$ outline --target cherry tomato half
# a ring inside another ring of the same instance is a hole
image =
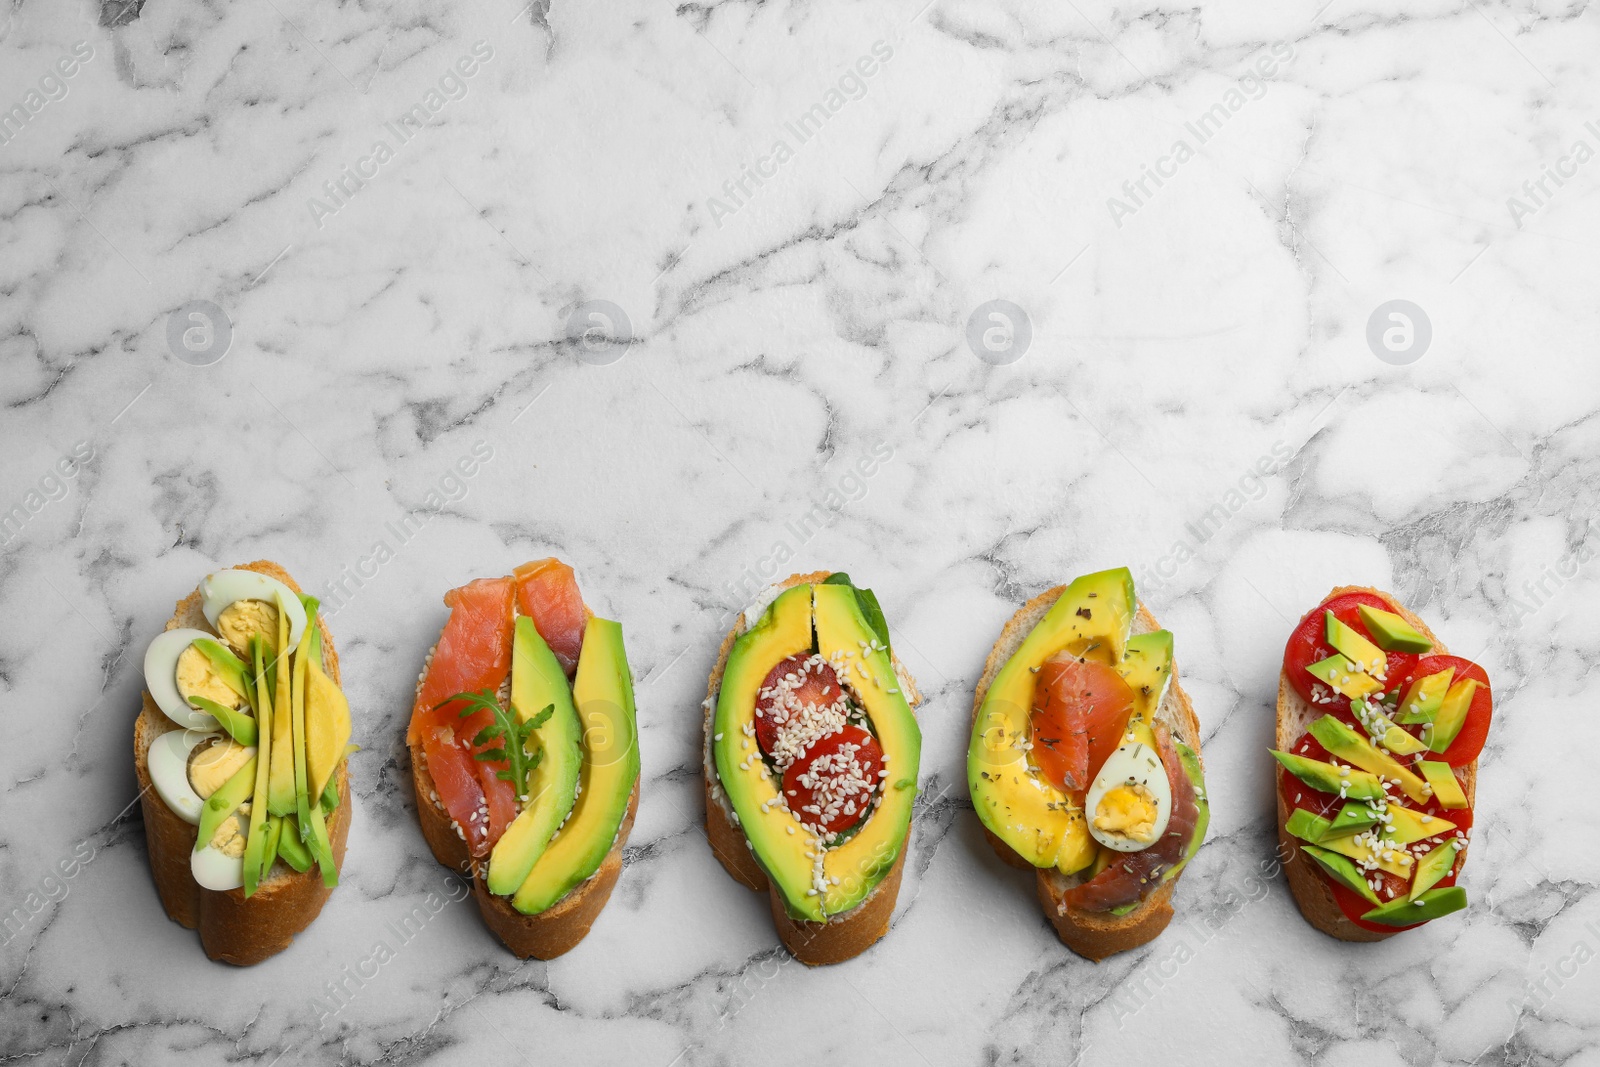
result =
[[[835,703],[843,692],[835,671],[827,662],[808,653],[800,653],[784,660],[769,671],[758,693],[769,693],[781,679],[798,675],[800,680],[792,694],[799,705],[826,706]],[[757,741],[761,751],[770,757],[779,734],[788,723],[788,713],[773,696],[758,696],[755,723]]]
[[[880,780],[879,773],[883,765],[883,752],[876,738],[859,727],[847,725],[842,730],[814,741],[785,772],[783,780],[784,797],[790,808],[803,822],[829,833],[840,833],[853,827],[870,813],[873,792]]]
[[[1344,594],[1328,599],[1306,614],[1290,636],[1286,646],[1283,664],[1291,685],[1304,700],[1312,703],[1312,685],[1318,681],[1305,669],[1310,665],[1333,655],[1336,651],[1326,643],[1325,612],[1332,611],[1336,618],[1370,640],[1372,636],[1360,616],[1359,607],[1363,604],[1386,611],[1392,611],[1390,605],[1374,594],[1358,592]],[[1385,689],[1393,688],[1396,679],[1402,678],[1418,658],[1415,654],[1388,650],[1386,656],[1388,665]],[[1341,698],[1335,702],[1348,705],[1346,701]]]

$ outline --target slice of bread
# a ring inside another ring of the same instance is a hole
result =
[[[544,912],[529,916],[515,910],[508,898],[492,895],[486,887],[487,860],[473,860],[465,840],[437,795],[421,741],[408,745],[419,822],[424,836],[437,861],[473,881],[475,898],[487,927],[519,958],[553,959],[575,948],[586,936],[611,895],[623,865],[622,853],[633,825],[639,797],[639,781],[635,780],[626,814],[610,848],[596,872]],[[420,677],[415,691],[420,692],[422,684]],[[586,607],[586,619],[594,616]]]
[[[1045,913],[1061,940],[1077,954],[1095,961],[1143,945],[1159,935],[1174,915],[1171,900],[1182,871],[1166,881],[1130,912],[1122,916],[1071,908],[1064,902],[1064,894],[1084,881],[1079,875],[1064,875],[1053,868],[1038,869],[985,828],[984,835],[1001,860],[1014,867],[1035,872],[1037,894]],[[1065,585],[1053,588],[1026,602],[1006,625],[990,653],[975,691],[972,718],[974,724],[993,679],[1065,590]],[[1169,689],[1156,712],[1156,720],[1168,726],[1175,741],[1183,742],[1200,758],[1200,726],[1189,698],[1180,686],[1177,668],[1174,663]],[[1135,634],[1151,632],[1161,628],[1142,602],[1131,630]]]
[[[859,955],[887,933],[896,902],[911,831],[888,873],[856,907],[820,922],[797,921],[788,915],[781,893],[771,885],[740,827],[734,822],[734,810],[719,782],[712,747],[715,706],[723,675],[734,643],[753,621],[741,613],[722,643],[708,682],[707,698],[703,704],[703,776],[706,811],[705,830],[714,855],[733,878],[755,892],[767,892],[773,920],[783,944],[796,959],[813,966],[842,962]],[[901,692],[912,709],[922,702],[914,681],[899,659],[890,654]],[[793,575],[772,588],[776,591],[826,580],[833,572],[822,571]]]
[[[1277,775],[1276,799],[1279,853],[1293,895],[1305,919],[1318,929],[1338,939],[1355,942],[1380,942],[1402,930],[1370,931],[1350,921],[1339,906],[1321,869],[1299,848],[1299,841],[1284,828],[1291,811],[1282,791],[1282,775]],[[1305,732],[1309,724],[1324,713],[1304,700],[1291,685],[1286,671],[1281,671],[1276,708],[1276,748],[1289,752]],[[1432,654],[1449,654],[1445,646],[1422,621],[1389,593],[1371,587],[1346,586],[1333,589],[1319,604],[1348,593],[1365,593],[1379,597],[1389,605],[1389,609],[1433,643]],[[1475,759],[1459,778],[1470,808],[1474,804],[1478,764]],[[1465,849],[1459,861],[1465,862]]]
[[[215,891],[202,888],[192,878],[190,863],[199,830],[172,811],[154,790],[146,758],[150,746],[161,734],[180,728],[160,710],[146,690],[134,727],[134,756],[151,869],[163,907],[170,918],[187,928],[198,929],[204,951],[211,959],[242,966],[256,964],[282,951],[317,917],[333,889],[325,885],[317,865],[300,873],[278,860],[247,900],[242,889]],[[337,865],[342,867],[353,806],[346,761],[341,761],[337,774],[340,802],[326,825]],[[199,589],[179,602],[165,629],[188,627],[211,631],[202,611]],[[321,615],[315,620],[321,634],[325,671],[337,684],[340,678],[338,655]],[[276,563],[263,560],[237,566],[277,579],[296,592],[300,591],[293,578]]]

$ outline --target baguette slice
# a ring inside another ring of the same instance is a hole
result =
[[[408,746],[419,822],[425,839],[438,862],[472,880],[478,908],[488,928],[519,958],[548,960],[561,956],[578,945],[588,933],[611,895],[623,866],[622,853],[633,825],[639,797],[639,781],[634,784],[626,814],[610,849],[596,872],[548,909],[533,916],[516,911],[508,898],[491,895],[486,886],[488,862],[472,859],[466,843],[437,795],[421,741]],[[593,614],[585,607],[586,621]]]
[[[1279,852],[1292,893],[1303,915],[1310,924],[1332,937],[1351,942],[1378,942],[1403,930],[1369,931],[1350,921],[1338,905],[1324,875],[1299,847],[1298,840],[1285,831],[1285,824],[1291,812],[1282,792],[1282,778],[1274,764]],[[1291,685],[1286,671],[1281,671],[1276,708],[1276,748],[1288,752],[1305,732],[1310,723],[1324,713],[1302,699]],[[1448,654],[1448,650],[1423,621],[1387,592],[1369,587],[1347,586],[1334,588],[1312,611],[1333,597],[1351,593],[1367,593],[1383,599],[1391,610],[1434,644],[1432,654]],[[1474,804],[1478,765],[1476,760],[1467,767],[1464,779],[1459,779],[1470,807]],[[1466,862],[1464,849],[1458,862]]]
[[[788,915],[781,893],[770,883],[741,829],[735,824],[733,808],[719,784],[712,747],[715,703],[732,646],[751,621],[742,612],[720,646],[717,660],[708,682],[707,698],[703,706],[703,776],[706,811],[705,830],[714,855],[733,878],[755,892],[767,892],[773,920],[783,944],[796,959],[813,966],[842,962],[862,953],[887,933],[897,897],[909,841],[901,848],[889,872],[856,907],[819,923],[795,920]],[[907,704],[914,709],[922,700],[913,680],[901,661],[891,653],[892,662]],[[793,575],[776,586],[780,591],[797,585],[822,582],[834,572],[820,571]]]
[[[134,725],[134,755],[151,870],[163,906],[170,918],[188,929],[198,929],[204,951],[211,959],[242,966],[254,965],[286,949],[297,934],[313,923],[331,893],[315,864],[304,874],[276,861],[248,901],[241,889],[215,891],[202,888],[192,878],[190,860],[199,830],[172,811],[154,790],[147,763],[148,748],[162,734],[178,728],[144,691],[141,710]],[[337,774],[340,802],[327,825],[337,867],[342,867],[353,806],[346,760],[341,760]],[[179,602],[165,629],[185,627],[210,630],[201,608],[199,589]],[[315,621],[320,631],[326,673],[337,683],[340,679],[338,655],[320,614]],[[275,578],[297,593],[301,590],[290,575],[274,562],[263,560],[237,566]]]
[[[1067,907],[1063,895],[1084,880],[1076,875],[1064,875],[1053,868],[1037,869],[984,827],[984,835],[998,856],[1010,866],[1035,872],[1037,894],[1045,914],[1064,943],[1076,953],[1094,961],[1141,946],[1158,936],[1173,918],[1172,897],[1182,872],[1163,883],[1133,910],[1122,916]],[[972,716],[974,724],[993,679],[1067,587],[1063,585],[1050,589],[1024,604],[1007,623],[989,655],[975,692]],[[1169,688],[1154,717],[1169,727],[1174,739],[1190,747],[1204,766],[1199,741],[1200,727],[1190,699],[1180,686],[1175,663]],[[1161,629],[1150,612],[1141,602],[1132,630],[1136,635]]]

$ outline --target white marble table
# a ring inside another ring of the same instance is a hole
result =
[[[0,948],[0,1064],[743,1064],[843,1058],[867,1063],[1600,1063],[1600,858],[1596,852],[1600,594],[1592,521],[1600,497],[1597,279],[1600,23],[1588,5],[1219,3],[1200,9],[1074,3],[710,4],[460,2],[386,5],[153,1],[112,27],[87,0],[0,0],[0,384],[4,544],[0,562],[0,903],[25,912]],[[208,568],[266,556],[319,590],[345,583],[333,626],[357,718],[356,815],[342,886],[291,951],[247,972],[212,964],[159,907],[147,870],[128,750],[144,645]],[[553,552],[575,562],[595,608],[623,620],[639,686],[643,797],[619,889],[586,943],[556,963],[521,963],[502,951],[427,851],[415,823],[402,737],[413,676],[442,619],[445,588]],[[1146,949],[1095,966],[1068,953],[1047,929],[1026,882],[985,848],[962,781],[970,692],[997,629],[1022,599],[1073,574],[1122,562],[1168,627],[1202,722],[1214,820],[1168,932]],[[701,837],[697,702],[728,616],[766,578],[821,567],[847,570],[880,593],[901,651],[927,694],[922,809],[891,936],[851,964],[810,972],[779,951],[763,901],[724,876]],[[1272,867],[1270,704],[1288,620],[1344,581],[1392,588],[1497,680],[1498,714],[1482,771],[1467,913],[1377,946],[1342,945],[1306,926]],[[468,478],[455,468],[475,447],[493,452]],[[429,920],[406,938],[395,924],[420,906]],[[328,1011],[328,981],[352,991]]]

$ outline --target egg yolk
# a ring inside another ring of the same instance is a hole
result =
[[[1139,841],[1148,840],[1153,834],[1158,808],[1155,797],[1147,787],[1136,783],[1127,783],[1113,787],[1104,793],[1095,812],[1094,826],[1103,832]]]
[[[191,786],[197,795],[206,800],[231,779],[236,772],[250,759],[255,751],[232,741],[220,741],[194,749],[188,765],[188,774]]]
[[[248,655],[248,642],[251,634],[260,634],[269,648],[275,649],[277,641],[278,623],[276,606],[261,600],[250,599],[236,601],[220,612],[217,621],[217,630],[240,656]]]
[[[196,696],[211,700],[226,707],[237,707],[242,699],[223,679],[215,670],[209,658],[192,643],[178,657],[176,667],[176,684],[179,694],[187,701]]]
[[[248,815],[250,806],[247,801],[233,817],[224,820],[218,828],[210,843],[212,848],[232,858],[242,858],[247,842]]]

